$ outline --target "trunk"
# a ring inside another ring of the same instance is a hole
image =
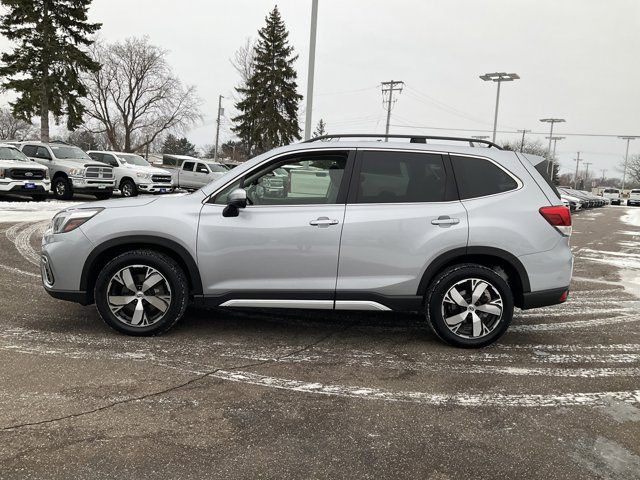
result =
[[[49,142],[49,110],[48,93],[46,87],[46,80],[43,82],[41,96],[41,125],[40,140],[43,142]]]

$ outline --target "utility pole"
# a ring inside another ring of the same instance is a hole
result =
[[[577,158],[573,160],[576,162],[576,170],[574,180],[574,189],[578,189],[577,188],[578,170],[580,161],[581,161],[580,156],[580,152],[577,152]]]
[[[219,95],[218,109],[217,118],[216,125],[217,123],[216,132],[215,146],[214,153],[214,161],[217,160],[218,154],[219,137],[220,125],[220,120],[221,116],[223,113],[223,109],[221,105],[222,98],[225,98],[221,95]]]
[[[306,103],[305,122],[305,129],[304,136],[305,140],[309,140],[311,135],[312,123],[313,93],[314,81],[315,59],[317,25],[318,0],[312,0],[310,35],[309,56]]]
[[[640,137],[634,136],[620,136],[617,138],[623,139],[627,141],[626,146],[625,158],[623,172],[622,187],[621,189],[623,193],[624,191],[626,180],[626,175],[628,158],[629,148],[630,141]]]
[[[566,138],[567,137],[559,136],[555,136],[553,137],[544,137],[554,141],[553,142],[552,158],[554,159],[555,162],[556,154],[557,140],[562,140]]]
[[[604,184],[605,180],[605,175],[607,171],[606,169],[602,169],[601,172],[602,172],[602,176],[601,183]]]
[[[492,141],[495,143],[496,137],[497,124],[498,112],[500,93],[500,87],[502,82],[507,81],[512,81],[520,79],[519,75],[515,73],[497,72],[492,73],[487,73],[478,77],[484,81],[492,81],[497,83],[497,89],[495,109],[494,116],[494,121]]]
[[[588,182],[589,176],[589,166],[593,163],[591,162],[585,162],[586,169],[585,174],[585,182]]]
[[[404,87],[404,81],[392,81],[382,82],[381,84],[382,88],[383,100],[387,105],[387,114],[385,134],[388,135],[389,133],[390,122],[392,105],[393,105],[393,95],[394,91],[401,93]],[[386,93],[390,94],[387,100],[383,99]],[[385,142],[389,140],[385,137]]]
[[[525,138],[526,133],[530,133],[531,131],[532,130],[523,129],[521,130],[517,130],[517,132],[522,133],[522,137],[521,142],[520,151],[522,154],[524,146]]]
[[[559,118],[545,118],[539,120],[544,123],[550,123],[550,131],[549,140],[548,151],[548,155],[551,156],[551,143],[553,136],[554,123],[563,123],[567,120]],[[549,162],[550,176],[554,175],[553,174],[554,162],[554,158],[548,158]]]

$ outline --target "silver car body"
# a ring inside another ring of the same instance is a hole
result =
[[[44,233],[42,254],[55,282],[45,281],[45,287],[54,296],[87,304],[92,302],[92,281],[104,252],[154,245],[178,255],[190,278],[192,299],[222,306],[264,306],[338,309],[417,310],[421,304],[426,284],[440,266],[453,259],[481,259],[505,262],[521,289],[515,304],[523,309],[548,304],[548,292],[569,288],[573,263],[568,237],[562,235],[545,220],[538,210],[543,207],[563,204],[551,186],[547,185],[533,166],[538,160],[515,152],[460,146],[394,143],[350,142],[345,141],[290,145],[267,152],[235,168],[190,195],[153,198],[120,199],[88,204],[83,207],[104,207],[99,214],[74,231],[62,234]],[[432,153],[443,155],[452,154],[486,159],[508,173],[518,185],[514,190],[479,198],[429,203],[351,203],[276,206],[249,205],[236,217],[223,217],[224,206],[206,202],[209,197],[248,172],[276,158],[292,153],[341,150],[352,153],[374,150]],[[315,227],[320,219],[327,219],[326,223]]]

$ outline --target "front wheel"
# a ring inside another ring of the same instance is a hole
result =
[[[436,276],[426,294],[426,307],[429,324],[438,337],[451,345],[464,348],[479,348],[493,343],[504,334],[511,322],[514,308],[513,295],[508,283],[495,271],[482,265],[472,264],[463,264],[449,267]]]
[[[73,196],[73,192],[72,188],[71,183],[67,178],[63,177],[58,177],[53,180],[52,185],[52,190],[55,198],[59,200],[70,200]]]
[[[171,328],[183,315],[188,303],[188,283],[184,272],[174,260],[163,254],[150,250],[136,250],[121,254],[112,260],[101,270],[96,282],[94,294],[96,306],[102,319],[115,330],[132,336],[150,336],[160,334]]]
[[[129,179],[126,179],[121,182],[120,189],[122,197],[133,197],[138,195],[137,187],[133,181]]]

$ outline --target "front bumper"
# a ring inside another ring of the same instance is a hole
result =
[[[634,199],[631,199],[627,200],[627,205],[630,206],[636,206],[640,205],[640,200]]]
[[[153,183],[149,184],[142,183],[137,185],[140,192],[157,193],[171,193],[174,188],[172,184],[157,184]]]
[[[71,177],[69,179],[71,182],[73,190],[89,193],[99,193],[112,192],[115,188],[115,180],[108,181],[100,180],[88,180],[83,178]]]
[[[50,191],[50,180],[33,180],[35,181],[6,179],[0,181],[0,192],[23,193],[27,195],[31,193],[42,193]],[[33,185],[33,188],[28,188],[27,185]]]

